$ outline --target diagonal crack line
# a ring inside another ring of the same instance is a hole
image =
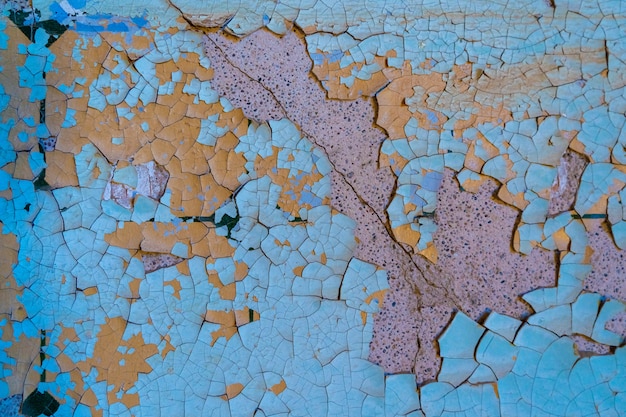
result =
[[[181,18],[192,28],[198,29],[202,29],[202,28],[193,23],[185,14],[182,10],[181,8],[174,4],[171,0],[167,0],[167,3],[178,12]]]
[[[416,270],[420,273],[423,283],[432,288],[442,291],[446,298],[454,304],[460,309],[461,303],[453,292],[445,286],[428,278],[422,269],[414,259],[415,254],[396,239],[387,221],[381,217],[378,213],[357,191],[351,182],[347,179],[345,174],[338,170],[334,162],[330,157],[326,147],[313,135],[309,133],[301,126],[299,126],[301,132],[311,140],[317,147],[323,151],[332,167],[333,171],[339,175],[344,184],[348,186],[364,208],[376,217],[396,246],[400,248],[406,255]],[[222,47],[216,42],[208,36],[205,36],[214,46],[220,53],[225,61],[253,83],[257,84],[269,94],[283,114],[283,116],[292,119],[288,111],[272,90],[259,80],[251,76],[230,59]],[[400,277],[418,294],[422,294],[417,284],[409,280],[404,274]]]
[[[247,78],[253,83],[257,84],[267,92],[271,96],[275,103],[277,107],[279,107],[282,113],[283,117],[287,118],[288,116],[286,110],[282,104],[271,90],[260,81],[252,77],[238,66],[229,58],[224,50],[220,46],[220,45],[208,36],[204,37],[213,44],[217,50],[219,50],[221,54],[226,61],[230,65],[240,73]],[[299,128],[303,131],[301,127]],[[320,146],[322,149],[324,148]]]

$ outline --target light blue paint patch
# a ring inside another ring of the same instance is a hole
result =
[[[617,182],[624,184],[626,183],[626,175],[612,165],[607,163],[592,163],[588,165],[583,173],[576,200],[575,208],[578,213],[583,215],[589,212],[589,210],[602,195],[606,195],[610,187]]]
[[[443,357],[442,364],[438,376],[438,381],[441,382],[448,383],[456,387],[469,378],[479,365],[474,359],[468,358],[455,358]]]
[[[339,50],[334,50],[327,54],[326,57],[327,58],[329,63],[334,63],[340,61],[343,57],[344,55],[343,51]]]
[[[550,307],[535,314],[528,319],[527,322],[534,325],[539,326],[551,331],[559,336],[572,334],[572,310],[570,305],[558,305]],[[561,285],[563,280],[560,278]]]
[[[454,387],[448,383],[434,382],[435,383],[428,384],[421,388],[420,392],[421,402],[421,406],[426,416],[441,416],[445,408],[445,396],[452,391],[453,391]]]
[[[76,115],[76,111],[75,109],[67,108],[65,118],[61,126],[63,128],[69,128],[75,126],[76,126],[77,122],[74,116]]]
[[[137,16],[133,17],[131,17],[131,21],[139,28],[143,28],[147,26],[148,26],[149,22],[145,17]]]
[[[322,203],[322,199],[308,191],[304,190],[300,193],[300,198],[298,201],[299,204],[308,204],[313,207],[317,207],[321,205]]]
[[[159,85],[158,90],[158,94],[161,95],[172,95],[174,92],[175,87],[175,83],[173,82],[166,82],[163,84]],[[185,92],[187,91],[182,91]]]
[[[150,220],[155,217],[156,210],[159,204],[154,200],[148,197],[139,194],[135,199],[133,211],[131,218],[131,220],[138,223],[142,223]]]
[[[171,254],[177,256],[181,258],[188,258],[189,256],[189,249],[187,245],[181,242],[176,242],[173,247],[171,251]]]
[[[426,173],[423,178],[421,182],[422,187],[427,190],[435,192],[439,190],[443,177],[442,173],[434,171]]]
[[[85,50],[87,45],[87,40],[83,38],[77,38],[72,49],[72,59],[76,62],[81,64],[81,68],[84,68],[83,55],[83,50]],[[86,81],[86,77],[79,77],[75,79],[76,83],[80,85],[84,85]]]
[[[12,322],[13,329],[14,339],[17,340],[23,335],[28,338],[34,338],[40,335],[40,331],[30,319],[26,319],[20,322]]]
[[[46,83],[43,77],[44,72],[52,71],[52,63],[55,58],[45,46],[48,40],[48,35],[43,28],[39,28],[35,33],[35,43],[30,43],[27,48],[22,45],[18,48],[18,52],[27,56],[23,66],[18,66],[19,82],[20,87],[30,88],[31,92],[29,98],[31,102],[42,100],[46,95],[47,88]]]
[[[34,176],[38,176],[41,172],[47,165],[44,159],[44,155],[39,152],[30,151],[28,159],[30,168]]]
[[[58,22],[66,22],[69,16],[67,12],[65,11],[63,7],[60,6],[58,2],[52,2],[54,3],[50,4],[49,9],[51,13],[51,19],[55,20]]]
[[[172,73],[172,81],[175,82],[180,82],[182,79],[183,72],[179,70]],[[185,85],[184,89],[186,87]]]
[[[36,131],[36,136],[39,138],[46,138],[50,137],[50,133],[48,129],[46,124],[40,123],[42,124],[38,124]]]
[[[19,142],[26,143],[30,139],[31,135],[23,131],[19,132],[18,131],[17,138],[21,141]]]
[[[426,115],[427,118],[430,123],[435,124],[439,121],[439,119],[435,113],[429,110],[423,110],[423,111]]]
[[[74,8],[77,9],[81,9],[85,7],[87,2],[87,0],[68,0],[69,4]]]
[[[313,60],[314,65],[321,65],[324,63],[325,55],[321,53],[309,53],[310,58]]]
[[[489,331],[481,338],[476,351],[476,360],[480,363],[490,368],[498,378],[505,376],[513,368],[518,352],[518,348],[501,336]]]
[[[625,340],[621,335],[613,333],[605,328],[607,322],[618,314],[626,312],[626,306],[622,301],[611,299],[603,303],[594,325],[591,338],[599,342],[611,346],[621,346]]]
[[[197,141],[202,144],[210,146],[215,146],[216,140],[224,135],[228,131],[228,127],[219,127],[215,124],[219,119],[219,115],[215,114],[201,120],[201,125],[200,132],[198,136]]]
[[[514,338],[517,331],[522,323],[521,321],[512,317],[497,313],[498,312],[491,312],[485,321],[484,326],[495,333],[499,334],[509,341],[512,342]]]
[[[103,25],[97,24],[94,22],[81,21],[77,21],[75,25],[75,30],[80,33],[94,33],[103,32],[105,31],[105,27]]]
[[[216,90],[213,89],[209,81],[202,81],[200,87],[198,94],[198,98],[208,104],[218,103],[219,99],[219,96]]]
[[[30,127],[34,127],[36,124],[36,123],[33,116],[28,116],[23,119],[23,120],[26,125]]]
[[[50,358],[49,358],[44,359],[44,360],[41,368],[47,371],[56,373],[60,372],[60,369],[56,361]]]
[[[466,358],[470,359],[474,358],[475,347],[485,330],[483,327],[473,321],[463,313],[459,312],[455,316],[452,322],[439,339],[440,353],[442,357],[457,358],[461,359]],[[466,341],[463,345],[458,343],[459,337]]]
[[[5,31],[6,27],[6,23],[4,20],[0,21],[0,49],[4,50],[8,49],[8,40],[9,38]]]
[[[135,115],[132,110],[132,109],[120,107],[117,107],[116,109],[118,117],[123,117],[127,119],[128,120],[132,120],[135,116]]]
[[[417,207],[419,212],[421,213],[423,208],[427,205],[427,200],[420,196],[419,190],[418,186],[412,185],[408,186],[409,192],[408,198],[404,200],[409,202]]]
[[[116,169],[113,176],[113,181],[123,184],[125,184],[132,188],[137,188],[137,180],[138,180],[136,168],[132,165],[129,165],[120,169]]]
[[[0,170],[0,191],[8,190],[9,189],[12,178],[10,174],[3,170]],[[8,205],[8,201],[4,199],[0,199],[0,208],[4,208],[5,205]],[[2,155],[2,152],[0,152],[0,155]],[[7,211],[9,210],[4,210]]]
[[[106,30],[110,32],[118,32],[116,33],[123,32],[127,32],[129,31],[129,27],[123,22],[115,22],[107,25]]]
[[[130,221],[132,213],[129,209],[121,206],[112,200],[103,200],[101,204],[102,209],[105,214],[117,220]]]
[[[107,104],[105,95],[100,92],[95,85],[97,81],[89,85],[89,92],[90,92],[89,96],[88,105],[93,108],[99,110],[101,113],[106,108]]]
[[[352,75],[345,77],[341,76],[340,79],[341,84],[345,85],[346,87],[351,88],[354,84],[355,80],[355,76],[353,73]]]
[[[85,188],[98,189],[104,190],[110,177],[111,167],[107,161],[99,152],[95,146],[91,144],[85,144],[80,153],[75,156],[77,174],[80,186]],[[93,175],[96,169],[100,173],[96,176]]]

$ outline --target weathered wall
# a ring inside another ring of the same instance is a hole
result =
[[[0,413],[32,415],[494,415],[618,415],[626,409],[623,260],[625,209],[623,41],[626,22],[622,2],[431,2],[413,6],[374,2],[219,2],[5,1],[0,38],[0,157],[1,269],[6,284],[0,290],[1,372]]]

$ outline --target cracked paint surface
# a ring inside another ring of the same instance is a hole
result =
[[[1,410],[6,415],[512,415],[622,415],[626,409],[625,288],[613,275],[623,270],[624,208],[622,35],[626,22],[620,1],[509,3],[440,1],[414,6],[366,2],[207,2],[161,1],[121,3],[69,0],[3,3],[0,88],[0,197],[3,286],[0,290]]]

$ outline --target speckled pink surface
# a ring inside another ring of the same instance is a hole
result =
[[[240,39],[218,32],[207,33],[206,50],[214,68],[219,68],[212,82],[217,90],[243,109],[248,117],[260,120],[288,117],[300,126],[304,134],[327,154],[333,166],[332,206],[356,220],[359,243],[356,256],[388,270],[390,287],[382,309],[376,318],[370,360],[383,366],[387,373],[416,372],[418,382],[433,379],[440,366],[436,340],[455,311],[461,311],[478,320],[490,309],[521,318],[531,311],[519,296],[536,288],[552,286],[556,284],[556,266],[554,253],[537,249],[527,256],[512,251],[512,232],[519,216],[518,210],[496,201],[497,182],[486,181],[477,193],[462,191],[451,172],[447,171],[440,190],[436,221],[439,227],[434,239],[439,255],[438,262],[433,264],[393,239],[385,212],[395,181],[390,170],[377,167],[379,147],[386,133],[374,125],[375,105],[371,100],[359,99],[352,101],[329,100],[310,71],[312,64],[306,52],[303,37],[296,29],[282,37],[262,30]],[[596,252],[592,261],[596,267],[587,282],[588,289],[623,298],[624,288],[618,277],[626,262],[605,231],[592,231],[591,242]],[[571,196],[564,187],[563,197],[551,203],[556,207],[570,205]]]

